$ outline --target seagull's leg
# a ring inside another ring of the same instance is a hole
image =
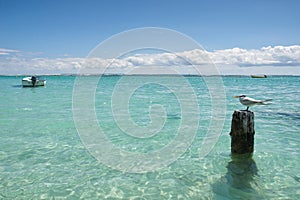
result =
[[[241,110],[242,111],[248,111],[249,106],[248,108],[247,106],[247,109]]]

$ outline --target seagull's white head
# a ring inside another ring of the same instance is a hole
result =
[[[245,95],[241,95],[237,96],[234,96],[234,98],[245,98],[247,96]]]

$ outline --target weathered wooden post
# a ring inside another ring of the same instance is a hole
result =
[[[254,114],[252,111],[246,110],[235,110],[232,116],[231,133],[230,131],[231,141],[231,152],[234,154],[252,154],[254,150],[254,136],[255,132],[254,127]]]

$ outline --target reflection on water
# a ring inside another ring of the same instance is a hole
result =
[[[254,180],[254,176],[258,176],[258,170],[255,162],[251,156],[247,157],[236,156],[232,156],[232,160],[228,163],[227,167],[228,171],[226,175],[226,177],[230,185],[235,188],[242,189],[248,189],[252,187],[251,184]]]
[[[12,85],[12,87],[16,88],[20,88],[24,86],[20,85]]]
[[[227,166],[227,173],[218,181],[214,184],[212,186],[215,195],[215,199],[224,199],[224,197],[230,199],[263,199],[264,196],[259,185],[259,180],[258,169],[254,160],[251,155],[232,155],[230,161]]]

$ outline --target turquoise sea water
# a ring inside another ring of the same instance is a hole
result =
[[[105,159],[111,159],[106,155],[99,160],[92,155],[81,140],[82,133],[78,134],[73,117],[76,107],[72,106],[74,85],[76,77],[68,76],[47,76],[47,86],[35,88],[21,88],[21,77],[0,77],[0,185],[0,199],[144,199],[300,199],[300,77],[276,76],[263,79],[255,79],[247,77],[222,77],[226,96],[225,123],[217,141],[207,156],[203,158],[199,154],[211,122],[212,107],[211,98],[215,95],[210,92],[203,78],[194,76],[185,77],[196,95],[199,113],[192,109],[182,111],[182,97],[162,84],[150,84],[151,76],[130,76],[120,86],[121,90],[131,84],[141,80],[148,80],[131,94],[131,98],[122,108],[127,109],[132,122],[137,126],[144,127],[153,121],[162,117],[159,113],[165,116],[163,126],[148,137],[130,135],[133,130],[129,124],[118,124],[116,117],[129,117],[118,110],[111,109],[119,99],[111,100],[121,76],[106,76],[101,78],[93,95],[97,124],[115,147],[127,152],[145,155],[145,159],[153,152],[158,152],[174,140],[180,127],[188,131],[190,127],[183,121],[186,113],[191,118],[199,115],[200,120],[194,136],[187,149],[168,165],[142,173],[130,173],[130,169],[105,164]],[[250,109],[255,112],[255,151],[252,158],[240,158],[230,157],[230,133],[231,117],[234,110],[245,108],[232,95],[246,94],[257,99],[272,98],[273,104],[266,106],[258,106]],[[150,118],[151,106],[159,105],[164,108],[164,113],[156,112]],[[159,80],[163,83],[169,81],[177,83],[177,78],[160,76]],[[178,83],[179,93],[184,94],[188,89]],[[93,77],[82,77],[88,83]],[[114,159],[121,160],[124,155],[120,154]],[[185,101],[193,97],[183,95]],[[149,165],[155,160],[150,158]],[[157,155],[166,158],[169,155]],[[127,125],[129,130],[125,130]]]

